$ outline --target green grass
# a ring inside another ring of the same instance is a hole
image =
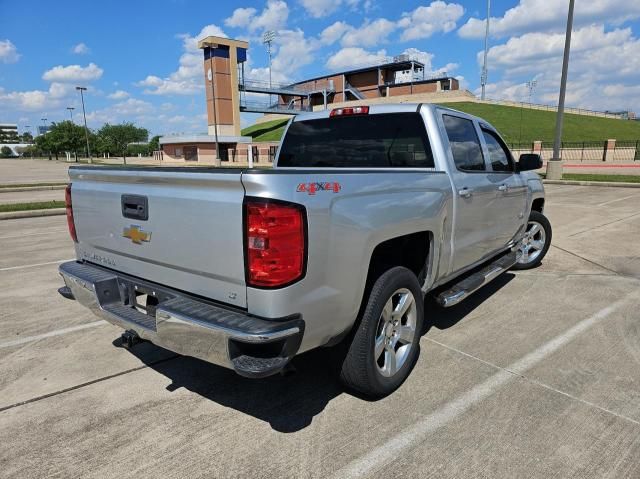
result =
[[[65,207],[65,201],[44,201],[42,202],[19,203],[13,204],[0,204],[0,212],[6,212],[25,211],[45,209],[61,208]]]
[[[13,184],[0,184],[0,189],[5,188],[14,188],[31,187],[54,186],[65,186],[69,183],[56,182],[48,183],[44,182],[46,183],[35,183]]]
[[[244,136],[251,136],[254,141],[279,141],[284,131],[284,129],[289,120],[287,119],[279,119],[255,124],[242,130],[241,134]]]
[[[554,136],[556,112],[469,102],[445,103],[441,105],[454,109],[476,115],[485,119],[498,129],[507,142],[531,142],[535,140],[540,140],[544,142],[552,142]],[[565,114],[563,128],[563,141],[568,142],[597,141],[603,141],[611,138],[621,140],[640,140],[640,121],[621,120],[572,114]]]
[[[445,103],[441,105],[482,117],[495,126],[509,143],[520,142],[530,143],[535,140],[540,140],[546,143],[553,142],[556,113],[552,111],[548,111],[497,105],[468,102],[457,102],[455,103]],[[572,114],[565,114],[563,133],[563,142],[602,141],[612,138],[620,140],[640,140],[640,121],[621,120]],[[283,132],[288,119],[281,119],[255,124],[242,130],[243,135],[250,136],[256,141],[279,141]]]
[[[640,175],[626,175],[604,174],[563,174],[563,180],[586,181],[618,182],[640,183]]]

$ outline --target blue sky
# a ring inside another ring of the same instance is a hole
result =
[[[424,61],[429,72],[444,72],[459,78],[463,87],[479,94],[480,60],[486,14],[486,1],[342,0],[151,1],[63,2],[40,1],[16,2],[0,0],[0,122],[18,123],[20,128],[42,124],[41,117],[55,122],[68,118],[67,106],[75,107],[74,119],[79,122],[81,111],[75,84],[87,86],[86,108],[90,127],[98,127],[105,122],[132,121],[158,134],[206,132],[201,52],[195,46],[197,39],[212,33],[250,41],[248,76],[266,79],[267,54],[259,38],[268,28],[278,32],[274,51],[273,78],[288,82],[383,60],[387,57],[407,52]],[[602,110],[640,109],[640,2],[627,0],[577,0],[567,101],[568,106]],[[492,0],[488,97],[527,100],[526,80],[537,79],[533,101],[555,105],[557,98],[568,0]],[[251,123],[255,116],[244,115],[243,124]]]

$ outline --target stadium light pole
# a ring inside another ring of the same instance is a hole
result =
[[[76,90],[80,91],[81,96],[81,100],[84,120],[85,132],[87,152],[88,157],[88,161],[91,165],[92,161],[89,143],[89,139],[85,108],[83,96],[83,92],[88,89],[85,87],[76,86]]]
[[[266,31],[263,35],[263,44],[267,45],[268,56],[269,60],[269,88],[272,89],[272,44],[276,36],[276,31]],[[270,103],[272,100],[271,93],[269,96]]]
[[[70,119],[72,123],[73,121],[73,110],[76,108],[72,107],[67,107],[66,109],[68,110],[70,114]]]
[[[556,125],[553,152],[553,156],[547,165],[547,173],[546,178],[551,179],[562,179],[562,162],[560,158],[560,152],[563,124],[566,88],[570,49],[573,20],[574,6],[575,0],[569,0],[569,4],[563,60],[560,90],[559,97],[556,120]]]
[[[490,17],[491,1],[487,0],[487,15],[485,32],[484,47],[484,53],[483,66],[481,76],[481,100],[485,101],[485,92],[488,74],[487,65],[488,47],[489,27],[490,21]]]

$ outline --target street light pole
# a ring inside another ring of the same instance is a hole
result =
[[[68,110],[70,114],[70,119],[72,123],[73,121],[73,110],[76,108],[72,107],[67,107],[66,109]]]
[[[564,109],[568,69],[574,8],[574,0],[569,0],[569,6],[566,33],[563,60],[561,82],[556,121],[556,127],[553,152],[553,156],[547,165],[547,179],[562,179],[562,163],[560,157],[560,152],[563,124]]]
[[[88,161],[90,163],[92,163],[92,158],[90,150],[89,141],[88,129],[87,125],[85,108],[83,96],[83,91],[87,91],[87,88],[85,87],[76,86],[76,90],[80,91],[81,96],[81,100],[83,113],[85,130],[86,142]]]
[[[485,32],[484,47],[484,55],[483,66],[481,76],[481,100],[485,101],[485,90],[487,81],[488,73],[487,67],[488,45],[489,30],[490,18],[490,13],[491,1],[487,0],[487,15]]]

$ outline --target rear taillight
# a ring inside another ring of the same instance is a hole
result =
[[[305,272],[306,248],[306,221],[304,208],[298,205],[260,200],[250,200],[245,203],[245,217],[246,273],[247,286],[267,288],[283,287],[302,278]]]
[[[369,106],[358,106],[354,107],[349,107],[337,108],[333,109],[330,113],[330,117],[342,116],[365,115],[369,114]]]
[[[68,184],[65,189],[65,204],[68,227],[70,235],[74,242],[78,242],[77,237],[74,220],[72,204],[71,195],[71,184]]]

